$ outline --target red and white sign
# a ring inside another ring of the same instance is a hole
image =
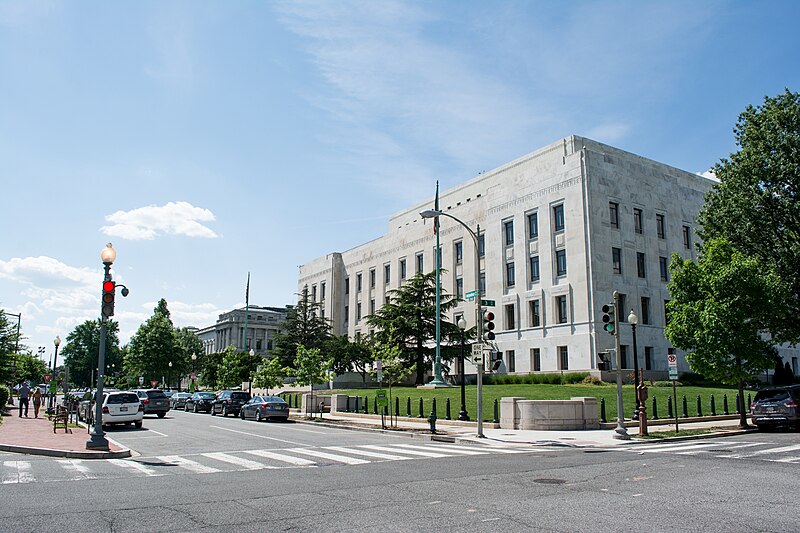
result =
[[[44,374],[43,377],[44,383],[46,383],[46,384],[50,382],[51,376],[50,374]]]
[[[671,367],[677,368],[677,356],[674,354],[668,354],[668,366]]]

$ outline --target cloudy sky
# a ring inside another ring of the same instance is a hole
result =
[[[113,274],[132,291],[116,307],[123,343],[151,313],[159,297],[167,300],[177,326],[210,326],[219,313],[244,304],[246,273],[251,272],[251,304],[281,307],[296,300],[298,265],[332,251],[342,251],[383,234],[390,214],[432,196],[437,178],[443,190],[570,134],[580,134],[692,172],[703,172],[734,149],[732,130],[739,111],[787,88],[800,90],[800,3],[793,1],[748,2],[674,1],[561,2],[462,0],[427,2],[362,1],[300,2],[205,1],[81,2],[0,0],[0,179],[4,221],[0,233],[0,309],[21,314],[24,341],[34,352],[43,345],[51,356],[54,336],[65,337],[79,322],[98,317],[102,270],[99,253],[109,240],[118,252]]]

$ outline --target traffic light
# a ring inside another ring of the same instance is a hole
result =
[[[116,285],[114,281],[108,280],[103,282],[102,301],[102,316],[104,320],[106,320],[114,315],[114,311],[115,289]]]
[[[495,333],[492,331],[496,328],[494,322],[495,316],[493,312],[487,310],[484,312],[483,319],[483,325],[482,327],[484,340],[495,340]]]
[[[607,332],[612,335],[616,335],[615,324],[615,308],[614,303],[603,304],[602,309],[603,314],[602,319],[604,324],[603,329]]]
[[[605,371],[609,370],[609,355],[607,351],[597,353],[597,369],[601,371]]]

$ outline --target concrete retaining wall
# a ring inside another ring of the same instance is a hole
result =
[[[574,397],[569,400],[529,400],[519,397],[507,397],[501,399],[500,406],[501,415],[500,420],[500,428],[505,429],[534,430],[576,430],[599,429],[598,400],[593,397]]]

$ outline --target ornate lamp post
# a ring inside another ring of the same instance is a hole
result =
[[[255,350],[251,348],[249,352],[248,376],[248,393],[251,394],[252,377],[251,372],[253,358],[255,354]]]
[[[465,398],[465,330],[467,325],[462,315],[458,320],[457,324],[461,332],[461,346],[460,369],[460,384],[461,402],[460,411],[457,420],[468,421],[469,417],[466,409]]]
[[[195,375],[196,377],[195,370],[195,366],[197,358],[197,354],[193,353],[191,357],[192,361],[192,371],[191,388],[190,392],[194,393],[195,391]]]
[[[171,372],[173,365],[173,364],[171,360],[168,364],[169,370],[168,368],[167,385],[167,386],[168,391],[171,387]]]
[[[632,332],[633,354],[634,370],[634,382],[636,394],[635,395],[635,410],[632,419],[637,421],[639,418],[639,414],[640,402],[638,392],[638,388],[640,384],[639,377],[638,354],[637,348],[636,327],[638,323],[638,318],[633,309],[631,311],[627,318],[628,322],[631,326]]]

